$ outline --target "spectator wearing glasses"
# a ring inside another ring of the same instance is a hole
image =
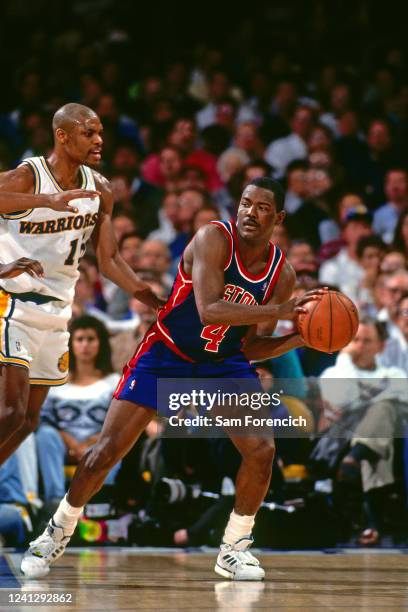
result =
[[[408,292],[404,292],[401,296],[398,302],[393,335],[387,340],[384,351],[380,357],[381,363],[386,366],[394,365],[400,368],[408,375]]]
[[[398,304],[401,298],[408,290],[408,272],[402,271],[398,271],[393,274],[386,277],[382,293],[382,298],[383,308],[378,312],[377,319],[380,321],[386,322],[389,336],[399,335],[397,330],[395,328],[395,323],[398,312]]]

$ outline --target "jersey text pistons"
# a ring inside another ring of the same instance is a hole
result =
[[[240,353],[242,349],[242,342],[250,326],[244,325],[234,326],[223,324],[202,324],[196,305],[192,280],[185,272],[182,259],[170,297],[158,315],[157,328],[167,345],[180,356],[191,361],[218,361]],[[214,221],[213,223],[224,233],[229,245],[229,252],[224,271],[224,284],[223,299],[229,303],[252,305],[265,304],[270,298],[280,274],[285,257],[279,248],[271,243],[264,269],[259,274],[253,274],[246,269],[241,259],[238,246],[237,228],[233,222]]]

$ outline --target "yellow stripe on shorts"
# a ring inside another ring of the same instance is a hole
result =
[[[10,298],[9,294],[0,289],[0,352],[4,347],[4,317],[8,310],[10,302]]]
[[[13,357],[7,358],[0,350],[0,366],[1,364],[14,365],[22,366],[24,367],[29,368],[29,361],[21,358]]]
[[[5,318],[10,310],[11,302],[11,298],[9,294],[4,291],[0,289],[0,364],[23,366],[24,367],[29,368],[29,363],[27,359],[16,357],[7,357],[5,350],[5,331],[6,327],[5,322]]]
[[[68,375],[61,379],[46,379],[30,378],[29,383],[30,381],[30,385],[56,386],[60,386],[66,383],[68,379]]]

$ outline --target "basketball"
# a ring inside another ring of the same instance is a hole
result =
[[[297,322],[298,330],[306,344],[318,350],[329,353],[337,351],[346,346],[353,338],[357,331],[359,320],[357,308],[353,302],[346,296],[340,292],[336,291],[328,291],[320,301],[310,301],[304,305],[308,312],[299,315]]]

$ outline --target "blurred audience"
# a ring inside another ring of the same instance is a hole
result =
[[[387,203],[377,209],[374,214],[373,223],[373,230],[382,237],[386,243],[392,243],[395,231],[400,215],[405,212],[408,206],[408,172],[404,169],[397,169],[395,168],[388,171],[386,175],[384,191],[388,200]]]
[[[351,285],[356,289],[360,283],[363,276],[363,271],[358,261],[357,248],[357,244],[362,237],[372,234],[371,221],[371,216],[365,207],[361,206],[353,209],[349,209],[344,218],[342,229],[342,236],[345,246],[341,248],[336,256],[326,261],[321,265],[319,273],[319,281],[324,285],[335,285],[342,291]]]
[[[344,443],[349,442],[351,449],[341,461],[337,477],[341,485],[358,480],[361,475],[366,505],[366,523],[358,539],[359,543],[363,545],[378,543],[383,526],[382,521],[385,499],[384,488],[394,482],[393,461],[394,439],[396,435],[400,413],[408,411],[408,404],[406,392],[406,382],[398,383],[398,379],[406,379],[408,374],[393,365],[389,367],[382,365],[379,359],[384,349],[386,334],[384,325],[369,318],[362,318],[356,335],[347,348],[339,355],[335,366],[323,372],[321,377],[322,393],[325,400],[328,419],[333,422],[326,435],[314,450],[314,458],[322,460],[325,455],[333,467],[339,460]]]

